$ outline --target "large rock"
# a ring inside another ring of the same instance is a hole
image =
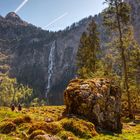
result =
[[[121,107],[121,94],[120,89],[119,87],[114,85],[112,81],[108,79],[89,79],[85,80],[81,79],[76,79],[71,81],[64,93],[64,101],[66,106],[66,110],[65,113],[70,114],[74,114],[86,117],[87,118],[95,124],[96,128],[99,128],[112,131],[115,132],[121,132],[122,126],[120,121]]]

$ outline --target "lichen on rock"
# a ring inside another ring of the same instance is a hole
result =
[[[89,120],[95,124],[96,128],[99,128],[103,130],[107,130],[115,132],[121,132],[122,126],[120,119],[121,111],[121,92],[119,86],[115,85],[110,79],[99,78],[97,79],[75,79],[71,81],[70,82],[64,93],[64,102],[66,106],[65,114],[74,114],[79,115],[85,117]]]

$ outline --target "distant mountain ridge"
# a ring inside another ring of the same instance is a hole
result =
[[[35,26],[24,21],[17,15],[11,11],[5,18],[0,16],[0,52],[5,55],[9,56],[9,60],[6,61],[10,67],[9,72],[10,77],[16,77],[18,81],[24,84],[27,84],[34,89],[34,97],[44,98],[48,98],[49,104],[63,104],[63,91],[70,80],[75,77],[76,73],[76,56],[81,35],[86,29],[88,25],[93,18],[97,23],[99,28],[101,43],[102,41],[101,47],[104,53],[107,53],[105,44],[109,39],[106,33],[105,29],[102,25],[102,16],[103,15],[99,14],[93,17],[91,16],[82,20],[79,22],[74,24],[62,31],[54,32],[45,31],[40,28],[35,27]],[[135,30],[135,34],[138,41],[140,41],[139,37],[140,33],[138,29],[139,25],[139,21],[140,15],[136,16],[135,9],[132,12],[132,18],[134,14],[135,22],[133,22]],[[137,11],[140,7],[138,4],[135,6],[138,6]],[[132,2],[138,2],[135,0]]]
[[[79,24],[74,24],[70,27],[68,27],[65,31],[53,32],[45,31],[30,24],[21,20],[19,16],[12,12],[5,17],[0,17],[0,51],[5,55],[9,56],[8,65],[10,65],[9,75],[12,77],[17,77],[18,81],[24,84],[27,84],[34,89],[34,97],[41,97],[39,98],[45,97],[47,90],[48,85],[48,81],[50,85],[48,94],[50,99],[50,103],[55,104],[62,104],[63,100],[62,94],[65,87],[70,79],[72,79],[75,75],[75,59],[80,37],[82,33],[86,28],[88,23],[92,17],[82,20]],[[54,56],[53,59],[54,62],[50,62],[49,58],[51,53],[51,48],[55,40],[55,48],[52,55]],[[51,72],[52,73],[48,72],[49,67],[49,63],[52,63],[52,67]],[[52,79],[48,80],[49,76],[50,73]]]

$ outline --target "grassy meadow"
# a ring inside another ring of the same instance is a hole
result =
[[[46,106],[42,107],[39,107],[23,108],[21,112],[16,111],[11,111],[11,109],[6,107],[1,107],[0,110],[0,140],[39,140],[37,139],[44,140],[42,136],[37,138],[38,135],[42,135],[49,134],[56,137],[56,138],[64,140],[140,140],[140,115],[136,115],[136,125],[134,126],[130,125],[130,124],[129,120],[125,119],[123,119],[123,133],[121,134],[115,134],[107,132],[103,134],[97,134],[93,123],[89,122],[83,118],[79,118],[75,116],[71,116],[63,117],[62,114],[64,112],[65,106]]]

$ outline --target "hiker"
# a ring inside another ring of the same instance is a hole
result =
[[[18,111],[21,111],[22,109],[22,107],[20,103],[18,105]]]
[[[15,106],[13,102],[11,105],[11,110],[14,111],[15,110]]]

